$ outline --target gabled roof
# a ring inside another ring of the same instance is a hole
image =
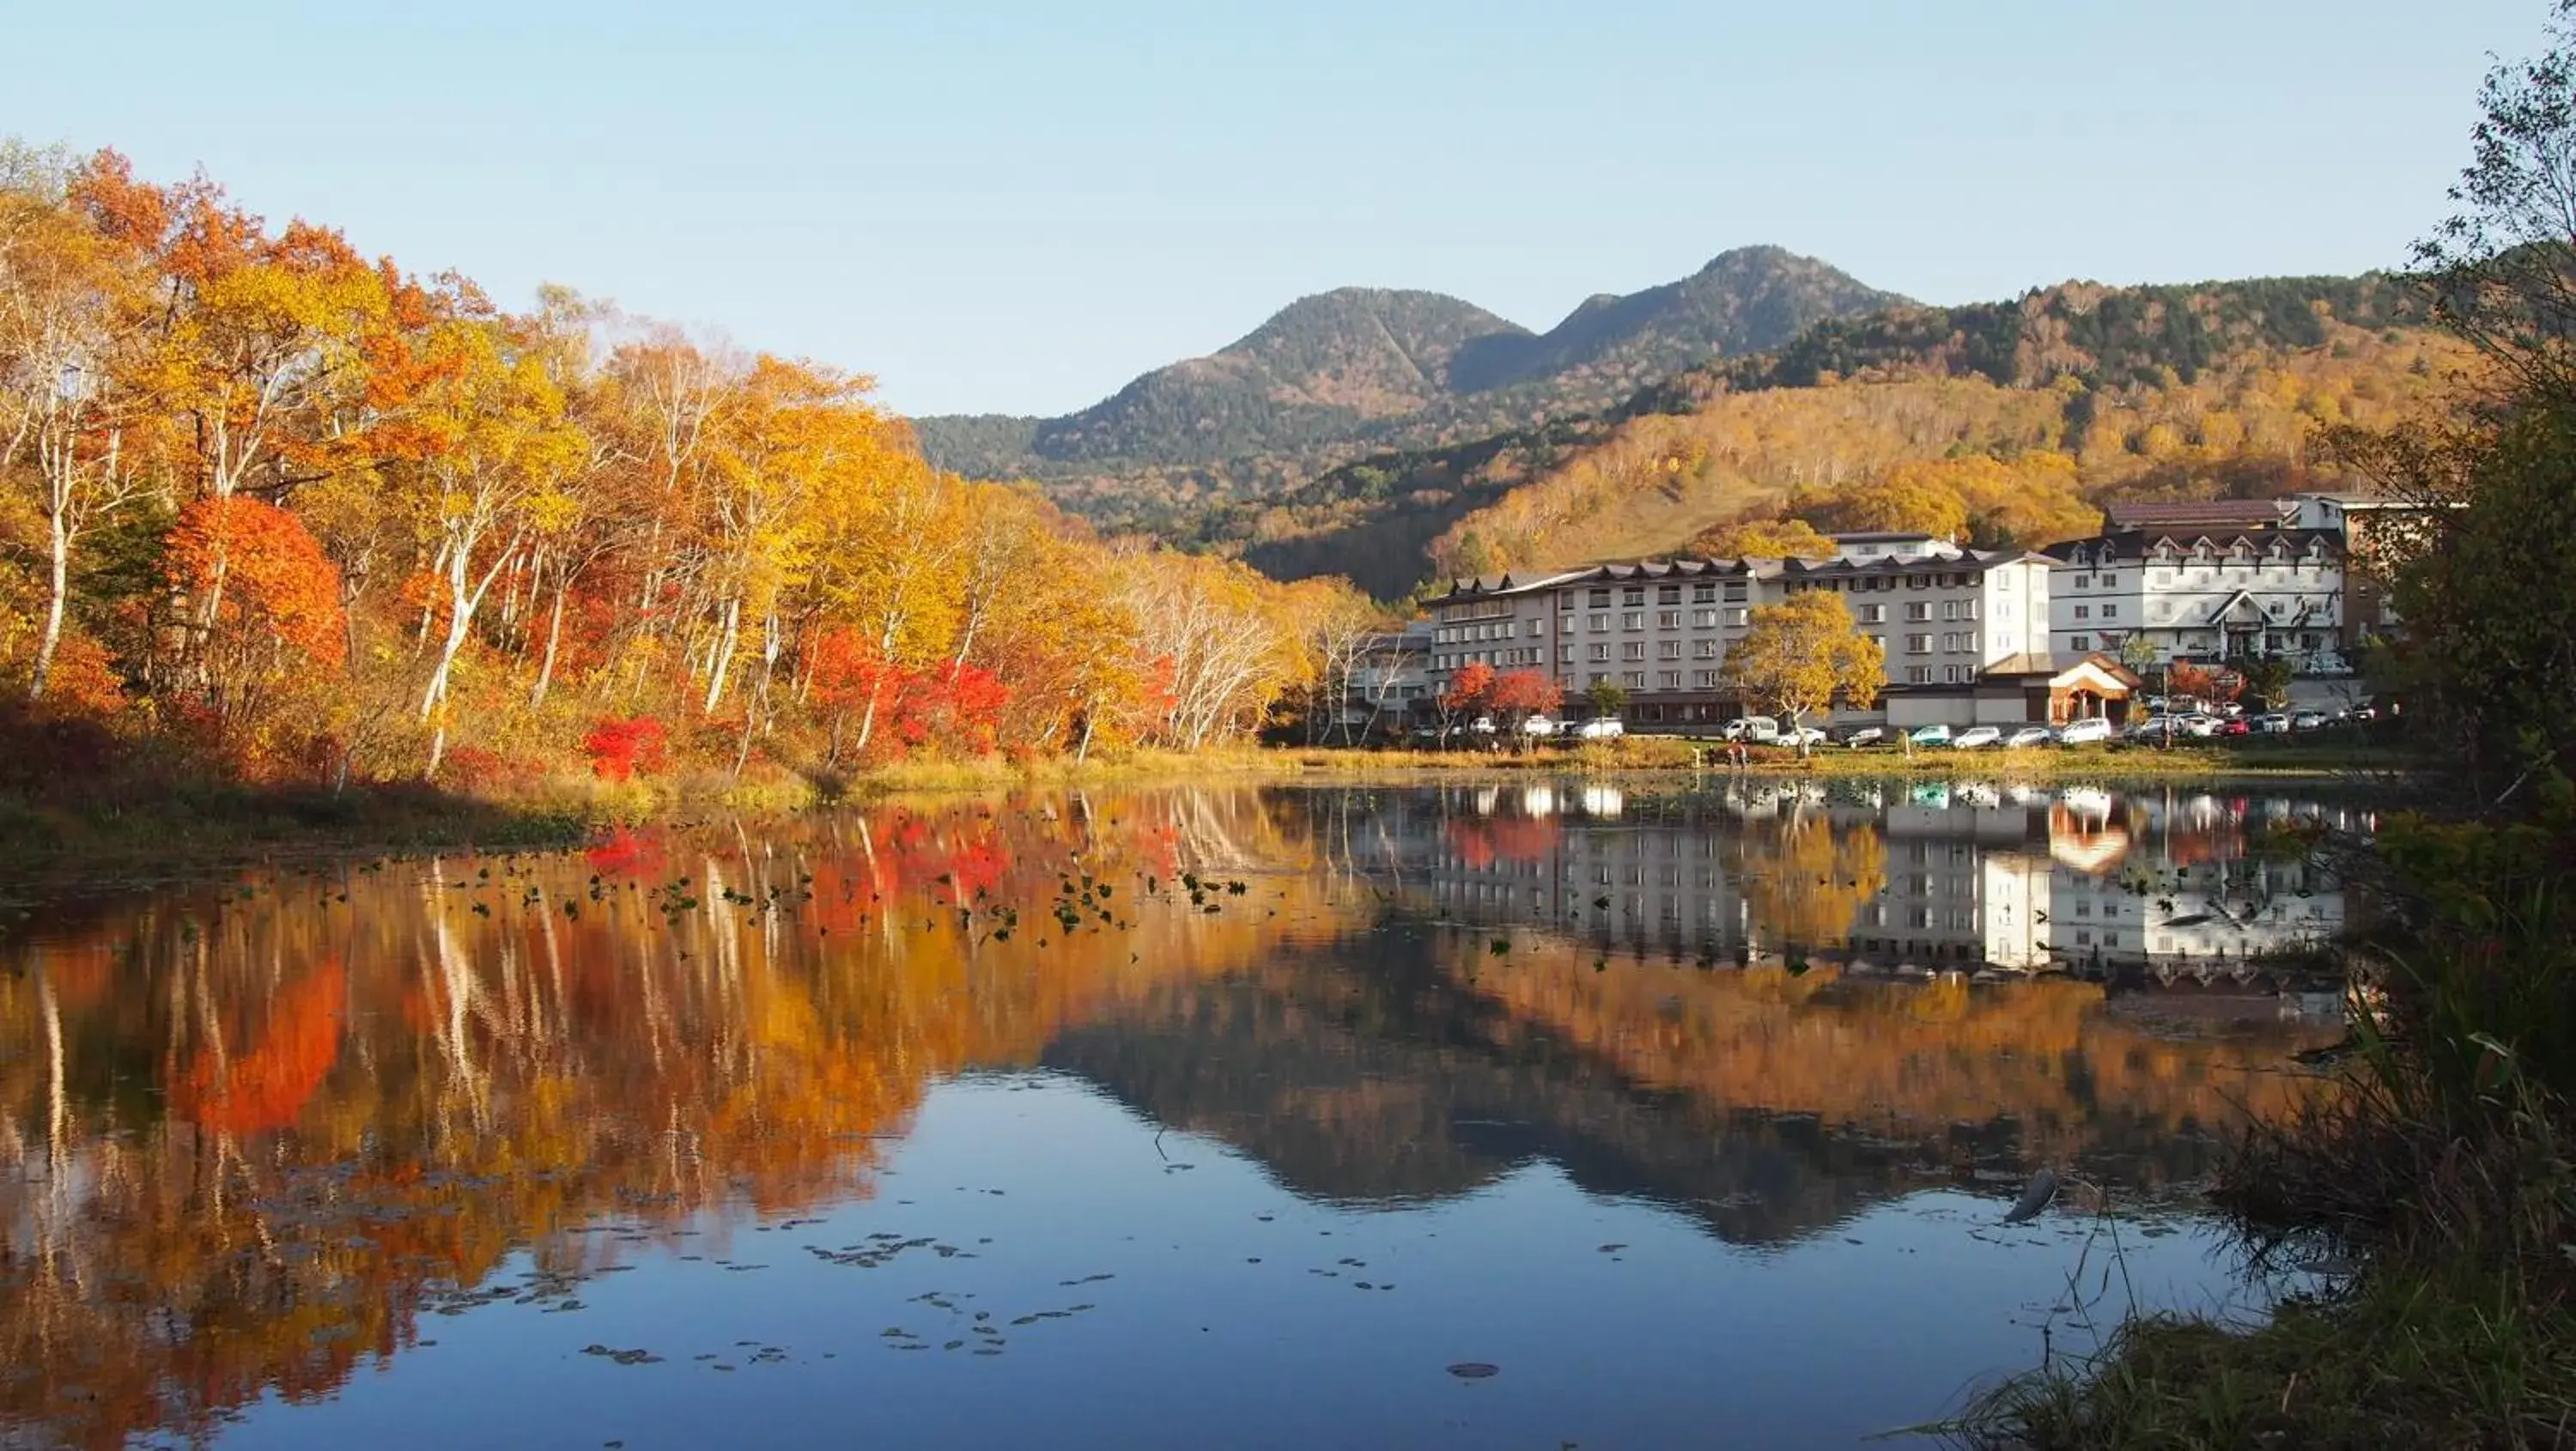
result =
[[[2101,672],[2126,689],[2135,690],[2144,686],[2144,680],[2112,656],[2099,652],[2071,655],[2042,652],[2027,652],[2002,658],[1980,670],[1981,679],[2046,677],[2053,685],[2085,672]]]
[[[2188,553],[2197,545],[2206,544],[2213,553],[2224,554],[2240,543],[2260,556],[2278,545],[2301,557],[2313,549],[2329,558],[2341,559],[2344,544],[2340,531],[2286,528],[2244,532],[2160,528],[2119,530],[2090,539],[2069,541],[2049,546],[2046,551],[2061,567],[2096,567],[2102,564],[2133,564],[2148,560],[2162,546],[2170,546],[2176,553]]]

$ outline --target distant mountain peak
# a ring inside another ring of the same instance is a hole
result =
[[[1542,335],[1453,296],[1425,290],[1350,285],[1298,298],[1214,353],[1148,372],[1093,407],[1054,419],[929,418],[916,421],[925,448],[941,465],[980,475],[1080,477],[1109,472],[1218,469],[1254,457],[1288,477],[1336,462],[1404,427],[1428,431],[1597,407],[1687,367],[1779,346],[1809,324],[1903,303],[1822,263],[1768,243],[1723,251],[1689,277],[1631,294],[1597,293]]]

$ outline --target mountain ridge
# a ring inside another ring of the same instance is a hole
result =
[[[1813,323],[1908,303],[1820,262],[1765,243],[1723,251],[1690,276],[1627,294],[1595,294],[1542,334],[1449,294],[1416,289],[1345,287],[1298,298],[1222,349],[1146,372],[1092,406],[1059,416],[933,415],[912,420],[925,451],[940,466],[978,477],[1026,477],[1058,486],[1063,503],[1109,523],[1151,527],[1151,519],[1116,517],[1121,483],[1148,494],[1167,488],[1193,498],[1256,496],[1372,450],[1466,436],[1571,407],[1597,407],[1685,367],[1780,346]]]

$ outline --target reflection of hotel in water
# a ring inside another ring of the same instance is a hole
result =
[[[2338,932],[2346,912],[2342,888],[2297,851],[2257,853],[2265,829],[2302,824],[2366,832],[2368,814],[2337,805],[2238,795],[1945,785],[1834,786],[1734,781],[1683,801],[1631,799],[1612,786],[1533,785],[1459,790],[1445,799],[1446,817],[1403,833],[1398,874],[1432,903],[1471,920],[1549,925],[1612,948],[1739,962],[1805,957],[1879,970],[2066,967],[2087,973],[2144,970],[2167,979],[2247,976],[2250,959]]]

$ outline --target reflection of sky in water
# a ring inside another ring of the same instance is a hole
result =
[[[1064,1078],[1015,1076],[936,1088],[870,1201],[813,1211],[819,1222],[714,1233],[693,1241],[694,1264],[657,1253],[572,1288],[580,1311],[502,1304],[424,1322],[434,1346],[406,1354],[393,1376],[361,1375],[328,1405],[256,1409],[223,1439],[233,1448],[368,1444],[709,1446],[729,1444],[1346,1447],[1725,1444],[1832,1447],[1934,1414],[1979,1375],[2038,1359],[2039,1329],[2081,1265],[2107,1266],[2097,1220],[2063,1209],[2028,1227],[2000,1228],[2000,1201],[1935,1190],[1868,1210],[1827,1236],[1779,1249],[1730,1248],[1668,1208],[1585,1194],[1544,1163],[1437,1206],[1370,1211],[1330,1208],[1283,1193],[1258,1165],[1203,1139],[1164,1133]],[[2105,1314],[2125,1305],[2123,1278],[2150,1305],[2211,1308],[2229,1281],[2202,1229],[2130,1224]],[[944,1259],[927,1246],[870,1268],[824,1264],[806,1248],[863,1245],[871,1233],[930,1237],[967,1253]],[[658,1363],[622,1365],[583,1350],[596,1343],[658,1354]],[[1500,1366],[1493,1380],[1461,1382],[1444,1367],[1472,1360]],[[979,1355],[978,1310],[1001,1328],[1000,1355]],[[1020,1316],[1082,1306],[1078,1314],[1014,1326]]]

